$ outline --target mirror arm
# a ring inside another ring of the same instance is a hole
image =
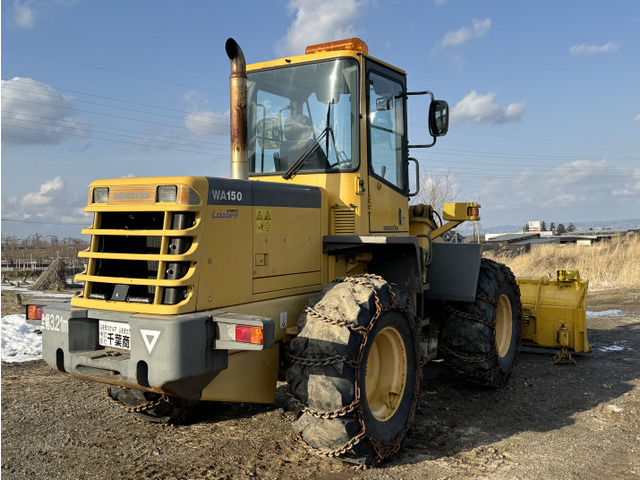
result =
[[[406,97],[416,95],[429,95],[431,99],[431,102],[434,102],[435,100],[434,94],[430,91],[419,91],[415,92],[405,92],[404,96]],[[428,148],[433,147],[436,143],[437,137],[433,136],[433,142],[430,144],[407,145],[407,149],[414,148]]]
[[[436,137],[433,137],[433,142],[430,144],[411,145],[407,145],[407,148],[411,149],[412,148],[428,148],[433,147],[436,143]]]
[[[419,91],[417,92],[405,92],[404,96],[421,95],[426,95],[426,94],[430,95],[432,103],[435,99],[434,94],[430,91]]]

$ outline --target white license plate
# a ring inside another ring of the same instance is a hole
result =
[[[130,350],[131,332],[130,326],[125,323],[100,320],[99,323],[99,345],[109,347]]]

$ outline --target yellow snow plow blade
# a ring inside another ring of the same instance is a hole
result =
[[[553,360],[557,363],[575,363],[568,351],[572,350],[576,352],[591,352],[592,348],[587,339],[586,320],[586,296],[588,284],[588,280],[581,280],[577,270],[558,270],[556,279],[549,277],[535,278],[516,278],[520,290],[523,316],[522,337],[522,345],[552,348],[556,348],[561,350]]]

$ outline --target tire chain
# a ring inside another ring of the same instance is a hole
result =
[[[485,355],[481,356],[467,356],[459,354],[449,349],[443,344],[438,347],[444,349],[451,355],[466,363],[479,363],[490,359],[498,355],[497,346],[495,342],[492,351]],[[462,318],[482,324],[492,329],[495,329],[495,324],[483,320],[473,315],[463,312],[448,305],[446,309]],[[497,276],[493,269],[488,268],[484,270],[488,276],[496,281],[499,291],[507,283]],[[477,292],[476,297],[489,304],[497,308],[498,302],[484,294]],[[517,285],[515,277],[511,271],[501,264],[497,264],[499,268],[503,271],[505,277],[510,278],[513,284]],[[495,367],[484,375],[487,380],[487,384],[491,384],[494,376],[500,369],[500,367]],[[503,383],[505,383],[516,364],[518,359],[516,354],[516,357],[510,366],[509,370],[505,372]],[[450,364],[448,365],[459,374],[464,375],[468,373]],[[519,346],[521,341],[522,330],[520,327],[517,341]],[[518,310],[521,310],[521,304],[520,297],[518,294],[517,298],[518,306]],[[485,263],[485,259],[482,259],[482,263]]]
[[[446,351],[449,354],[465,362],[470,363],[479,363],[490,359],[497,355],[497,350],[495,349],[485,355],[472,356],[468,356],[460,354],[450,349],[443,344],[439,346],[439,348]]]
[[[305,366],[317,366],[322,367],[336,364],[343,363],[353,368],[357,367],[357,362],[355,360],[351,360],[346,356],[334,355],[336,356],[322,358],[300,357],[299,356],[289,355],[289,357],[293,363]]]
[[[106,387],[105,395],[110,402],[131,414],[136,413],[141,413],[156,407],[164,403],[172,404],[172,399],[164,394],[157,399],[137,406],[127,406],[114,398],[111,392],[111,387]],[[142,421],[133,416],[132,415],[132,420],[136,423],[148,424],[149,422]],[[165,427],[172,426],[169,424],[164,424],[160,423],[159,425]]]
[[[295,439],[306,449],[315,454],[333,458],[341,457],[354,449],[356,445],[366,438],[371,444],[375,452],[376,456],[371,465],[375,465],[400,451],[402,441],[407,433],[413,426],[413,421],[416,407],[420,397],[420,387],[421,369],[423,365],[419,342],[414,342],[417,363],[415,384],[416,388],[410,411],[410,417],[395,441],[383,446],[370,436],[366,429],[361,409],[359,409],[361,395],[359,381],[360,371],[369,334],[374,327],[382,311],[397,310],[403,312],[411,322],[413,326],[414,338],[418,338],[422,327],[420,321],[413,315],[411,297],[407,296],[407,308],[400,308],[397,296],[389,283],[379,276],[371,274],[365,274],[352,277],[338,277],[335,282],[347,282],[363,286],[371,290],[375,299],[376,310],[367,327],[358,326],[352,322],[334,319],[309,307],[304,311],[315,318],[333,325],[343,326],[362,335],[362,339],[356,360],[350,360],[346,357],[337,356],[318,359],[290,356],[291,361],[305,366],[325,366],[335,363],[343,362],[354,369],[356,379],[354,401],[338,410],[330,411],[324,411],[307,407],[289,390],[288,395],[298,409],[318,418],[331,419],[341,417],[356,411],[361,428],[360,432],[340,447],[332,450],[317,448],[308,444],[300,433]],[[383,308],[375,287],[369,280],[382,281],[390,294],[391,304]],[[357,468],[367,468],[367,465],[361,465]]]
[[[468,320],[482,324],[492,329],[495,327],[495,323],[488,322],[478,317],[468,313],[464,312],[453,307],[447,304],[446,310],[460,317],[460,318],[464,318]]]

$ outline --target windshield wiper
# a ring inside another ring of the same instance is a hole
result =
[[[315,138],[313,142],[282,176],[283,179],[290,179],[302,166],[308,157],[320,147],[321,140],[326,137],[326,144],[327,156],[329,151],[329,139],[328,135],[330,132],[333,138],[333,132],[330,120],[330,115],[332,102],[329,102],[328,107],[326,121],[326,126],[319,136]],[[335,144],[335,137],[334,142]]]
[[[327,135],[329,131],[332,131],[331,126],[328,124],[322,132],[294,163],[281,177],[285,179],[290,179],[302,166],[309,156],[319,148],[321,140]]]

